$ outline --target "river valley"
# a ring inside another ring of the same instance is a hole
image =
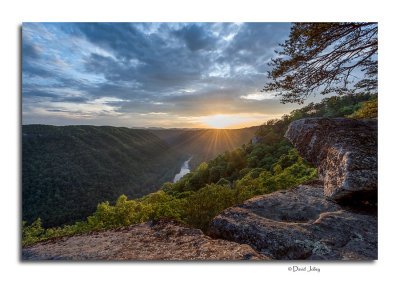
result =
[[[179,173],[176,174],[173,181],[174,183],[178,181],[185,175],[188,173],[190,173],[189,164],[189,163],[192,158],[191,156],[189,159],[184,162]]]

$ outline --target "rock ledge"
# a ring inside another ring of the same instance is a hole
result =
[[[162,219],[115,229],[93,232],[84,234],[60,237],[32,244],[22,249],[22,260],[269,260],[269,258],[254,251],[250,246],[222,240],[216,240],[204,235],[201,230],[189,228],[174,220]]]
[[[318,166],[318,171],[324,183],[324,193],[327,198],[337,201],[376,201],[377,195],[377,120],[359,120],[347,118],[307,118],[292,122],[289,127],[285,135],[292,143],[302,157],[316,166]]]
[[[377,219],[375,215],[352,211],[344,208],[333,202],[326,200],[323,187],[321,182],[315,181],[284,191],[279,191],[271,194],[255,197],[243,203],[227,209],[215,217],[210,227],[211,236],[251,245],[257,251],[273,259],[280,260],[372,260],[377,259]]]

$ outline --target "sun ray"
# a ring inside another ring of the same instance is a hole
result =
[[[208,141],[208,146],[206,154],[206,159],[207,159],[214,154],[215,154],[216,148],[216,144],[218,140],[218,138],[217,133],[215,129],[210,129],[207,131],[211,134],[211,138],[209,143]]]
[[[233,132],[231,129],[231,133],[228,133],[228,130],[222,130],[222,132],[224,135],[227,141],[229,148],[230,151],[234,149],[235,147],[235,146],[232,140],[231,134],[233,134]]]

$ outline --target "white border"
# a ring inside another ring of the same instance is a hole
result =
[[[394,6],[395,1],[350,1],[346,0],[332,1],[254,1],[212,0],[200,1],[176,0],[154,1],[150,0],[132,1],[86,1],[80,0],[58,1],[42,0],[28,1],[16,0],[3,2],[1,10],[1,97],[6,101],[1,103],[1,187],[1,275],[4,281],[77,281],[236,281],[283,281],[287,279],[311,281],[336,281],[340,278],[344,281],[377,281],[385,275],[389,277],[399,277],[397,270],[398,238],[400,233],[396,230],[400,187],[398,178],[399,142],[398,135],[399,92],[398,88],[399,42],[398,8]],[[19,143],[20,103],[19,83],[20,69],[18,65],[20,61],[19,25],[23,22],[34,21],[211,21],[260,21],[264,22],[281,21],[379,21],[379,192],[379,261],[370,263],[321,263],[287,262],[265,263],[54,263],[19,263],[19,185]],[[292,273],[286,270],[289,265],[313,265],[321,268],[321,273]]]

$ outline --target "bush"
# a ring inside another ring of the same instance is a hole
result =
[[[378,101],[376,97],[375,99],[365,102],[361,103],[361,108],[351,115],[348,117],[359,119],[377,119],[378,117]]]

